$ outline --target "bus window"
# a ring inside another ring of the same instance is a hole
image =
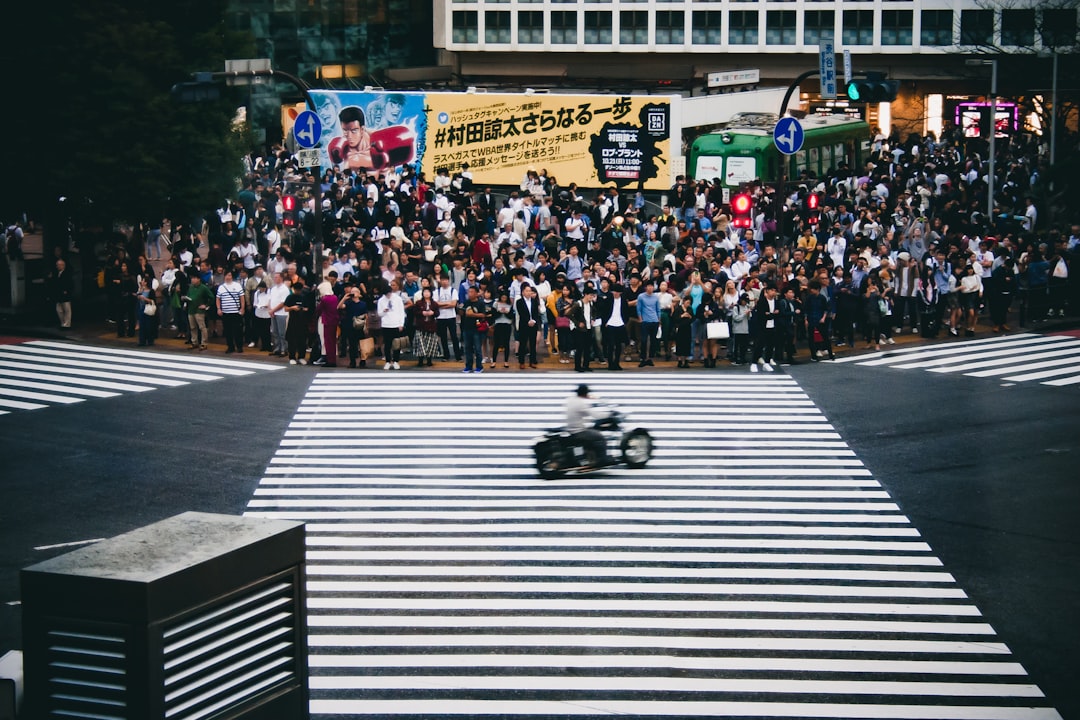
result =
[[[820,149],[816,147],[811,147],[809,150],[809,163],[812,170],[818,175],[822,174],[822,169],[820,163]]]
[[[841,143],[833,146],[834,159],[834,163],[838,164],[846,159],[846,155],[844,145]]]
[[[698,180],[710,180],[723,177],[722,168],[722,162],[723,158],[719,156],[704,156],[698,156],[694,176]]]
[[[805,150],[802,150],[794,155],[794,176],[796,176],[807,168],[807,154]]]
[[[723,184],[729,186],[735,187],[743,183],[750,183],[759,177],[756,159],[752,157],[731,156],[727,158],[727,172],[724,178]]]

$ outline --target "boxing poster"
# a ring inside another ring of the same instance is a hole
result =
[[[320,150],[324,170],[331,167],[366,172],[382,172],[407,165],[431,178],[443,167],[453,176],[467,165],[477,184],[518,185],[529,170],[544,170],[563,184],[574,182],[586,187],[615,184],[621,187],[666,190],[671,184],[672,97],[661,96],[323,91],[311,91],[324,127]]]

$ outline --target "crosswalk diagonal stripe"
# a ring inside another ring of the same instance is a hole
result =
[[[68,395],[60,395],[53,393],[49,393],[21,390],[0,385],[0,396],[19,398],[47,402],[65,404],[72,404],[81,402],[85,399]]]
[[[244,370],[261,372],[283,370],[285,366],[277,365],[269,365],[258,362],[200,356],[184,357],[182,364],[190,368],[204,366],[208,370],[214,370],[218,372],[239,371],[233,374],[248,374]],[[33,341],[25,344],[26,346],[60,349],[79,349],[80,351],[110,357],[129,357],[145,362],[148,356],[164,362],[175,356],[136,350],[96,346],[89,346],[53,341]]]
[[[1045,381],[1041,384],[1062,386],[1080,384],[1080,339],[1067,335],[1043,335],[1023,333],[977,340],[964,340],[848,357],[833,362],[849,362],[865,367],[884,367],[901,370],[919,369],[939,374],[955,373],[976,378],[1001,378],[1006,382]]]
[[[55,382],[59,385],[80,386],[91,386],[97,388],[130,392],[143,392],[156,389],[150,385],[139,385],[128,383],[116,382],[104,379],[110,373],[82,372],[76,370],[58,369],[45,372],[39,366],[25,363],[7,363],[0,368],[0,376],[14,378],[39,379]],[[34,371],[17,369],[18,368],[30,368]],[[116,377],[124,377],[122,374]]]
[[[68,395],[80,395],[100,398],[115,397],[118,393],[84,387],[80,387],[55,383],[36,382],[28,379],[9,377],[4,373],[0,373],[0,386],[12,386],[42,390],[49,390],[57,392],[62,392]]]
[[[936,355],[966,352],[964,348],[973,349],[1015,346],[1019,345],[1036,344],[1043,342],[1043,336],[1030,333],[1022,333],[1015,335],[975,340],[965,340],[959,343],[947,341],[935,344],[893,349],[877,352],[850,356],[831,361],[835,364],[844,363],[856,363],[866,365],[886,365],[895,362],[932,357]]]
[[[562,401],[577,379],[550,373],[521,377],[393,376],[320,374],[314,378],[246,508],[246,516],[300,520],[307,524],[306,581],[311,703],[319,720],[363,715],[419,720],[449,720],[455,714],[534,718],[620,714],[643,718],[716,717],[1061,720],[913,524],[801,388],[788,376],[764,378],[677,376],[660,388],[637,377],[589,379],[595,393],[628,409],[628,423],[649,427],[657,446],[645,468],[611,467],[600,473],[545,481],[533,469],[532,441],[562,419]],[[1021,349],[988,341],[984,358],[944,355],[940,367],[1067,349],[1036,336],[1020,336]],[[500,394],[523,399],[529,413],[483,413]]]
[[[47,341],[41,340],[0,345],[0,407],[16,410],[33,410],[117,398],[127,393],[142,393],[164,388],[182,387],[193,382],[204,382],[249,376],[262,371],[281,370],[283,366],[203,357],[185,357],[145,350],[95,346],[63,341]]]

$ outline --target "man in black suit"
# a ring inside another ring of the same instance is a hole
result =
[[[515,321],[518,339],[518,357],[520,369],[524,369],[526,354],[528,354],[529,367],[537,368],[537,334],[542,322],[541,308],[535,288],[528,284],[523,284],[521,288],[521,295],[515,303]]]
[[[628,302],[623,295],[623,287],[617,283],[612,285],[610,298],[598,309],[598,315],[602,321],[604,350],[608,365],[608,370],[621,371],[622,350],[627,341],[627,326],[630,316],[630,310]]]
[[[594,336],[592,328],[596,307],[596,292],[594,287],[588,285],[584,287],[582,299],[574,303],[568,314],[571,322],[571,331],[575,354],[575,372],[591,372],[590,364],[594,341]]]
[[[483,222],[488,233],[494,233],[496,216],[498,211],[498,207],[497,200],[491,191],[491,187],[486,187],[483,193],[478,195],[475,202],[478,208],[478,218]]]

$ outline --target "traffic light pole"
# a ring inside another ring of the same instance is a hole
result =
[[[777,226],[780,237],[780,243],[781,261],[786,263],[789,243],[785,219],[786,213],[786,206],[787,156],[785,155],[779,165],[777,185],[777,194],[780,201],[779,214],[777,218]],[[787,115],[788,107],[791,98],[802,81],[820,75],[819,70],[810,70],[799,75],[789,86],[783,98],[778,117],[782,118]]]
[[[309,109],[316,111],[316,106],[310,93],[310,88],[301,78],[280,70],[268,69],[270,70],[226,71],[210,73],[213,79],[228,79],[262,77],[279,77],[286,80],[302,93]],[[320,269],[323,243],[322,220],[322,209],[321,184],[314,166],[307,169],[316,177],[312,189],[312,194],[314,201],[314,237],[312,241],[312,272],[313,278],[317,277]],[[301,225],[300,231],[304,232]]]

